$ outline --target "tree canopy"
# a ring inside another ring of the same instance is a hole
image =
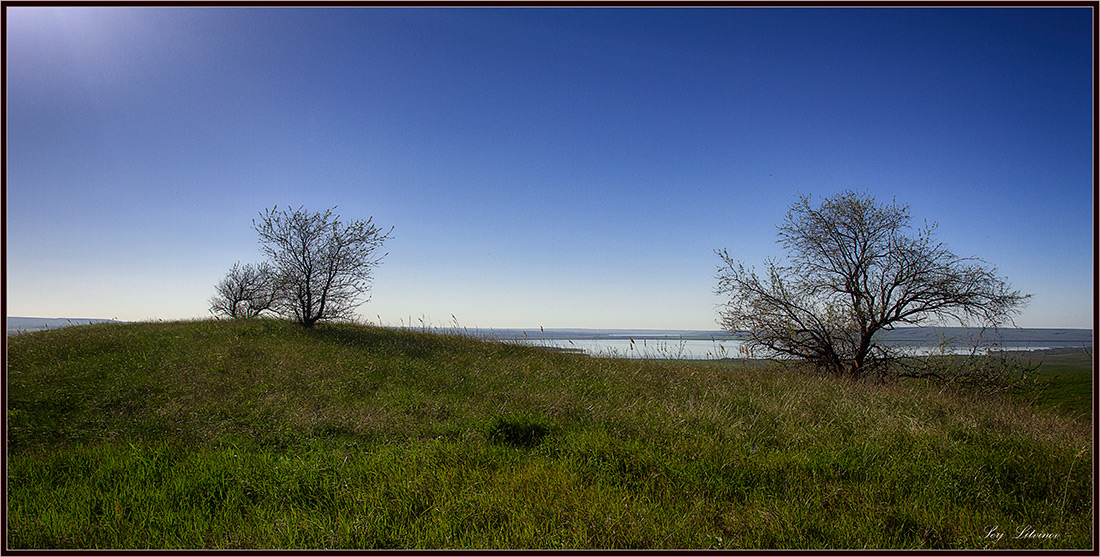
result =
[[[211,300],[211,311],[216,314],[221,314],[231,317],[255,317],[266,311],[271,309],[279,293],[279,288],[269,266],[265,263],[257,266],[249,264],[242,265],[237,261],[223,280],[215,288],[215,295]]]
[[[869,372],[882,372],[892,354],[874,341],[876,333],[901,325],[919,325],[932,318],[994,327],[1010,320],[1029,297],[1011,288],[994,267],[975,257],[960,258],[934,238],[935,224],[913,229],[907,205],[877,203],[872,195],[846,191],[813,205],[809,196],[801,195],[789,208],[784,222],[778,228],[779,242],[788,253],[788,262],[767,259],[762,277],[721,249],[716,293],[729,299],[720,309],[720,322],[725,328],[749,335],[749,345],[778,354],[805,359],[831,372],[858,378]]]
[[[384,232],[371,219],[342,222],[332,209],[314,213],[299,208],[279,210],[275,207],[261,213],[258,220],[253,220],[253,227],[258,233],[262,251],[269,259],[258,267],[235,265],[226,278],[216,287],[217,293],[212,300],[211,311],[235,317],[255,316],[264,311],[270,311],[310,327],[322,320],[353,318],[355,308],[367,301],[363,297],[369,293],[374,271],[386,254],[377,253],[394,229]]]
[[[269,259],[283,291],[274,305],[279,312],[310,328],[319,320],[350,318],[355,308],[367,300],[359,299],[370,290],[373,270],[386,254],[376,254],[393,229],[385,233],[373,223],[371,218],[343,223],[331,208],[315,214],[299,209],[279,211],[276,207],[262,213],[253,226],[259,235],[262,249]]]

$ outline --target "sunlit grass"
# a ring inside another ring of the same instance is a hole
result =
[[[622,548],[1089,548],[1092,538],[1092,453],[1089,421],[1004,399],[945,394],[921,384],[872,385],[784,372],[753,362],[666,362],[586,357],[503,343],[355,325],[323,325],[311,331],[273,320],[87,325],[8,338],[8,548]],[[1015,536],[1029,528],[1048,537]]]

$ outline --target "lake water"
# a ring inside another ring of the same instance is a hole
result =
[[[536,346],[550,347],[572,351],[579,351],[592,356],[661,359],[703,359],[746,358],[751,356],[745,351],[745,342],[731,339],[714,340],[682,339],[598,339],[586,338],[564,339],[530,339],[511,339],[507,341]],[[997,346],[997,350],[1038,350],[1054,348],[1079,348],[1080,344],[1074,345],[1059,343],[1029,344]],[[940,350],[937,346],[891,344],[912,355],[925,355]],[[961,347],[950,351],[956,354],[966,354],[970,352],[970,347]]]
[[[661,339],[603,339],[578,338],[574,339],[513,339],[512,342],[538,346],[544,346],[570,350],[579,350],[589,355],[634,358],[687,359],[710,359],[748,357],[743,351],[744,342],[735,340],[683,340]]]
[[[544,346],[596,356],[666,359],[715,359],[752,357],[745,349],[745,341],[727,331],[711,330],[601,329],[539,329],[469,329],[441,331],[536,346]],[[960,327],[906,327],[883,332],[875,339],[883,345],[904,349],[905,353],[915,355],[943,352],[939,345],[946,339],[957,346],[951,353],[969,354],[976,338],[984,339],[983,347],[993,346],[998,350],[1037,350],[1055,348],[1079,349],[1085,345],[1092,346],[1093,332],[1088,329],[1069,329],[1007,328],[994,331]]]

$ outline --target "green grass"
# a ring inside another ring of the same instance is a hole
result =
[[[1086,549],[1093,545],[1091,422],[1038,403],[943,393],[922,384],[871,385],[781,371],[758,362],[662,362],[584,357],[509,344],[353,325],[324,325],[308,331],[274,320],[89,325],[8,337],[8,548],[939,548]]]
[[[1059,414],[1084,420],[1090,419],[1092,415],[1092,393],[1093,359],[1091,353],[1084,350],[1060,349],[1032,355],[1019,355],[1018,359],[1027,364],[1038,365],[1036,376],[1038,389],[1016,393],[1016,399],[1030,402],[1037,406]]]

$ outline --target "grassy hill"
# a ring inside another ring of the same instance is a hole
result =
[[[8,337],[8,548],[1091,548],[1093,541],[1091,422],[1018,402],[951,395],[921,384],[874,386],[817,376],[785,373],[759,362],[664,362],[592,358],[503,343],[352,325],[325,325],[308,331],[274,320],[85,325]]]

